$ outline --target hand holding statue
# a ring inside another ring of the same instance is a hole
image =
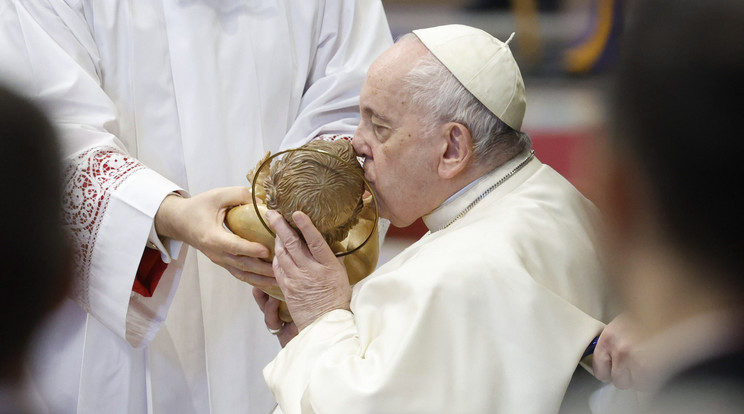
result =
[[[315,227],[306,214],[298,211],[293,214],[292,218],[302,234],[302,239],[277,212],[270,211],[268,215],[270,224],[277,232],[273,270],[299,332],[323,314],[336,309],[349,309],[352,291],[342,258],[337,258],[320,233]]]
[[[247,202],[251,199],[249,190],[242,187],[228,187],[211,190],[189,198],[171,195],[164,199],[155,217],[156,232],[161,236],[183,241],[199,250],[215,263],[225,268],[235,277],[253,285],[266,289],[276,288],[276,284],[270,264],[263,260],[269,257],[270,252],[264,245],[250,241],[225,231],[223,224],[227,212],[230,207]]]
[[[269,264],[274,256],[275,241],[274,236],[267,227],[269,210],[276,210],[290,229],[301,230],[294,217],[295,212],[303,212],[300,221],[307,220],[329,250],[337,265],[344,269],[347,285],[352,285],[368,275],[375,269],[379,253],[377,218],[373,197],[365,192],[364,173],[349,142],[345,140],[328,141],[318,140],[284,154],[283,158],[274,161],[269,168],[263,168],[271,160],[269,152],[248,175],[248,179],[253,182],[255,205],[251,202],[233,208],[227,213],[226,222],[229,229],[243,238],[257,242],[267,247],[270,252],[264,260]],[[287,305],[284,301],[285,293],[275,284],[271,286],[256,278],[246,279],[238,278],[258,287],[270,296],[280,300],[278,308],[282,322],[288,323],[293,320]],[[272,332],[281,328],[273,328],[268,312],[273,312],[274,302],[257,292],[253,293],[267,320],[267,325]],[[345,255],[343,261],[336,260],[335,255]]]

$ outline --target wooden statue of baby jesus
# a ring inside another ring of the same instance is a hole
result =
[[[256,213],[257,206],[264,223],[268,223],[265,213],[269,209],[278,211],[297,232],[291,216],[294,211],[301,211],[307,214],[333,251],[337,254],[347,252],[363,244],[361,248],[343,257],[350,284],[353,285],[368,275],[375,269],[379,255],[378,231],[376,224],[377,218],[371,194],[365,197],[364,171],[359,164],[350,142],[346,140],[325,141],[317,139],[299,148],[319,151],[300,150],[284,154],[283,158],[273,161],[270,168],[264,167],[258,173],[254,186],[256,205],[246,204],[232,208],[227,214],[226,225],[234,233],[248,240],[261,243],[269,249],[271,253],[267,261],[272,261],[274,252],[274,237],[259,219]],[[280,305],[280,317],[285,323],[291,320],[281,289],[274,287],[263,291],[282,301]],[[257,169],[271,156],[268,151],[263,158],[247,176],[249,182],[255,178]]]

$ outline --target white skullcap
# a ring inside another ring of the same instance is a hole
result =
[[[494,114],[513,129],[520,131],[526,107],[525,89],[521,73],[508,45],[514,34],[504,43],[482,30],[464,25],[446,25],[412,31],[431,52],[462,84],[470,92]]]

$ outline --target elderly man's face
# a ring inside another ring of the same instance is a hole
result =
[[[381,216],[390,219],[393,225],[405,227],[437,206],[432,190],[437,179],[438,151],[436,141],[424,135],[424,126],[422,112],[411,106],[408,95],[403,89],[402,77],[406,75],[418,57],[427,52],[424,46],[416,40],[409,40],[397,44],[381,55],[370,68],[360,95],[361,122],[354,136],[353,145],[358,155],[366,157],[364,165],[365,176],[375,191],[380,207]]]

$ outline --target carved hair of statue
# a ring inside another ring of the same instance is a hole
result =
[[[270,168],[270,173],[263,184],[267,195],[265,201],[268,208],[280,212],[290,225],[296,229],[291,217],[293,211],[301,211],[308,215],[329,245],[345,239],[349,231],[358,221],[358,216],[363,206],[362,196],[365,190],[363,178],[364,172],[357,159],[350,142],[346,140],[327,141],[315,140],[302,147],[316,149],[338,156],[343,161],[316,151],[296,151],[285,154],[283,158],[274,161]]]

